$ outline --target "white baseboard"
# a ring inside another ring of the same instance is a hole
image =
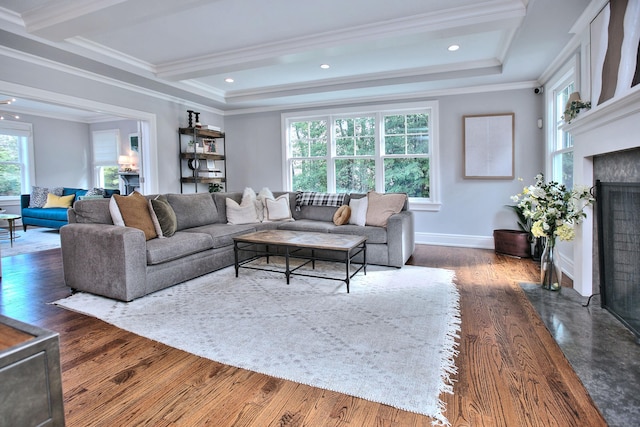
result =
[[[427,233],[419,233],[415,233],[415,239],[417,244],[425,244],[443,246],[466,247],[470,248],[491,249],[491,250],[495,249],[493,236],[454,235],[449,234]]]
[[[493,236],[454,235],[449,234],[427,233],[415,233],[416,244],[424,244],[440,246],[462,247],[494,250],[495,248]],[[572,259],[560,254],[560,263],[563,274],[573,280],[573,276],[574,264]]]

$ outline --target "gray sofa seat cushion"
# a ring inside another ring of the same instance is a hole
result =
[[[210,193],[197,193],[195,194],[167,194],[166,196],[168,201],[175,213],[177,221],[177,229],[178,231],[218,222],[218,213],[213,198]]]
[[[154,265],[185,257],[192,254],[211,249],[213,246],[213,240],[211,236],[205,233],[183,232],[176,232],[172,237],[151,239],[146,242],[147,264]]]
[[[278,225],[278,229],[286,230],[330,233],[356,235],[367,237],[367,244],[387,244],[387,229],[382,227],[349,225],[344,225],[336,226],[333,222],[319,221],[301,219],[294,222],[283,222]]]
[[[367,237],[367,244],[387,244],[387,229],[382,227],[370,226],[362,226],[345,224],[329,230],[329,233],[344,234],[364,236]]]
[[[229,224],[221,224],[212,224],[193,228],[183,231],[186,233],[206,234],[212,238],[212,245],[214,249],[226,247],[233,245],[233,238],[240,235],[256,231],[256,226],[251,224],[243,224],[239,225]]]

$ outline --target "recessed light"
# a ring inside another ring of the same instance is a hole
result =
[[[452,51],[457,51],[460,47],[459,45],[455,44],[451,45],[448,48],[449,51],[454,52]]]
[[[330,67],[330,65],[328,64],[322,64],[321,63],[320,68],[325,69],[329,69]]]
[[[224,81],[228,83],[233,83],[234,81],[234,79],[232,78],[225,78],[225,80]]]

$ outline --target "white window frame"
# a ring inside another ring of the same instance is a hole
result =
[[[416,211],[439,211],[441,207],[440,195],[439,128],[439,101],[426,101],[424,102],[396,104],[374,105],[363,107],[353,107],[285,113],[281,114],[281,128],[283,153],[282,168],[284,186],[287,191],[292,191],[292,185],[289,164],[291,155],[289,142],[289,123],[298,121],[313,120],[327,120],[327,137],[330,145],[326,156],[329,179],[327,192],[335,192],[335,172],[333,168],[333,161],[337,158],[333,125],[334,118],[365,116],[375,116],[377,123],[381,124],[383,115],[408,114],[420,112],[427,112],[429,116],[429,172],[430,198],[409,198],[410,209]],[[382,149],[382,125],[376,129],[376,150],[375,154],[376,166],[376,177],[375,181],[376,191],[380,191],[384,184],[383,167],[383,159],[388,157],[394,158],[399,156],[385,155]]]
[[[119,167],[118,162],[118,157],[120,153],[120,148],[121,142],[119,129],[111,129],[107,130],[98,130],[92,132],[92,141],[91,145],[92,149],[92,162],[94,187],[104,187],[104,182],[102,182],[102,178],[100,173],[99,168],[104,167]],[[96,135],[112,135],[115,140],[115,157],[112,162],[108,161],[100,161],[96,160],[96,141],[95,139]]]
[[[26,142],[20,148],[19,158],[22,165],[21,190],[21,194],[29,194],[35,182],[35,162],[33,136],[33,125],[30,123],[2,120],[0,123],[0,133],[10,135],[26,138]],[[20,199],[20,196],[0,196],[0,202],[12,202]],[[6,203],[2,203],[2,206],[9,205]]]
[[[557,94],[570,84],[573,83],[575,92],[579,90],[579,78],[578,74],[579,66],[579,57],[575,56],[572,60],[568,61],[558,72],[548,85],[550,90],[546,90],[547,120],[547,143],[545,149],[545,176],[547,180],[553,180],[559,182],[563,182],[557,175],[553,165],[554,157],[563,155],[564,153],[574,152],[574,146],[558,149],[558,133],[565,124],[556,119],[563,114],[565,105],[557,105]]]

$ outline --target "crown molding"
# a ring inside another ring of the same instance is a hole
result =
[[[324,50],[347,39],[354,43],[365,42],[378,39],[408,35],[426,31],[433,34],[437,34],[454,27],[459,27],[462,23],[467,26],[512,20],[522,21],[527,12],[521,1],[504,0],[477,3],[472,6],[455,8],[386,21],[363,25],[347,29],[316,34],[291,39],[284,41],[269,43],[187,59],[157,64],[157,74],[161,79],[180,80],[201,77],[212,72],[225,72],[243,69],[249,64],[271,64],[275,57],[287,56],[312,49]]]
[[[140,94],[175,103],[180,104],[187,102],[202,110],[216,114],[222,115],[223,111],[213,107],[201,104],[182,98],[173,96],[160,92],[145,88],[81,69],[63,64],[44,58],[2,46],[0,46],[0,56],[7,56],[37,65],[60,71],[64,73],[87,79]],[[169,84],[165,82],[159,82],[181,90],[190,91],[184,88],[182,84]]]
[[[464,66],[452,65],[444,65],[416,68],[408,70],[376,73],[372,73],[355,77],[344,77],[296,84],[271,86],[263,89],[256,89],[237,91],[226,91],[227,102],[255,100],[264,98],[288,96],[292,94],[313,93],[345,89],[359,89],[366,87],[432,81],[447,79],[462,75],[468,77],[480,75],[499,74],[502,70],[502,65],[497,59],[466,62]]]
[[[521,82],[453,88],[442,89],[405,93],[406,94],[399,93],[391,95],[385,95],[354,97],[306,103],[284,103],[280,105],[261,107],[252,107],[229,110],[224,111],[224,116],[230,116],[271,112],[280,112],[299,109],[304,109],[330,107],[338,105],[341,107],[358,104],[379,103],[391,103],[422,100],[446,96],[462,95],[480,93],[505,91],[527,89],[531,89],[538,86],[538,81],[524,81]]]

